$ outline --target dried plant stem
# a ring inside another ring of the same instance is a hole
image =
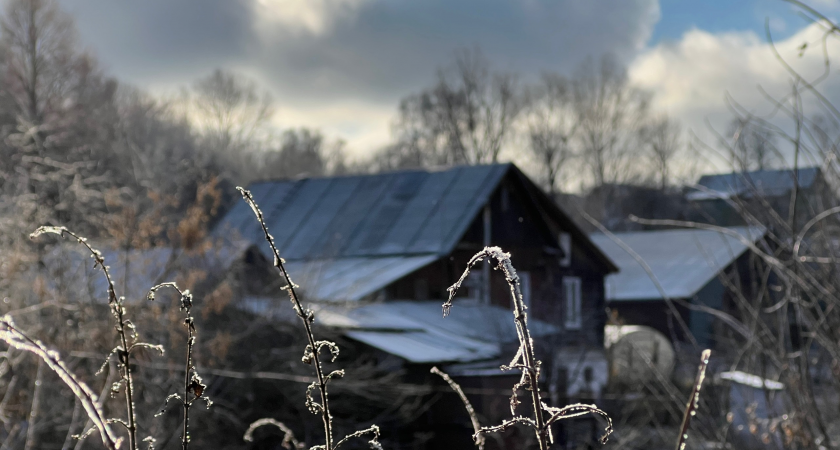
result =
[[[190,409],[193,403],[200,398],[206,402],[208,407],[212,404],[204,394],[205,387],[193,364],[193,350],[196,339],[196,331],[194,323],[194,319],[191,315],[192,295],[189,290],[182,290],[174,282],[167,282],[152,287],[146,298],[152,302],[155,298],[155,293],[162,288],[168,287],[177,291],[180,296],[180,309],[185,312],[186,318],[184,323],[188,330],[188,335],[186,352],[183,397],[172,395],[168,397],[167,401],[175,398],[179,399],[183,407],[182,450],[188,450],[190,441],[189,423],[190,417]]]
[[[130,361],[132,350],[141,347],[148,347],[155,348],[162,353],[162,348],[143,343],[130,343],[129,331],[134,329],[133,323],[127,320],[123,297],[117,297],[112,277],[101,253],[90,245],[86,238],[82,237],[63,227],[41,226],[29,236],[33,239],[42,234],[56,234],[62,237],[69,235],[88,250],[94,260],[94,267],[100,267],[107,281],[108,303],[116,322],[116,329],[120,344],[111,354],[117,353],[118,366],[121,370],[121,382],[125,387],[125,395],[127,414],[127,419],[124,425],[128,432],[129,450],[137,450],[137,431],[133,379]]]
[[[508,367],[521,369],[523,378],[513,388],[513,394],[511,398],[511,414],[515,415],[515,407],[519,403],[516,391],[521,387],[526,387],[531,393],[531,400],[533,404],[535,433],[541,450],[548,450],[548,436],[545,421],[541,407],[542,403],[538,384],[539,368],[534,352],[533,343],[527,324],[527,317],[521,292],[519,278],[510,260],[509,254],[505,253],[498,247],[487,247],[471,258],[465,271],[457,282],[449,288],[449,297],[443,306],[444,318],[449,314],[455,293],[474,265],[486,258],[493,258],[498,262],[498,268],[502,270],[509,285],[514,307],[514,319],[520,344],[516,355]]]
[[[113,304],[112,309],[117,320],[117,332],[118,332],[123,351],[118,353],[118,361],[123,370],[123,381],[125,386],[128,423],[127,427],[129,435],[129,450],[137,450],[137,441],[136,436],[137,432],[135,406],[134,404],[133,393],[134,388],[130,362],[130,350],[126,329],[125,310],[120,300]],[[108,289],[113,291],[112,287]],[[105,267],[103,263],[102,267]]]
[[[264,232],[264,237],[270,246],[274,257],[274,265],[282,276],[286,284],[285,286],[296,313],[303,323],[310,350],[304,359],[308,356],[315,368],[316,376],[316,384],[319,392],[321,403],[316,409],[321,412],[325,435],[325,450],[333,450],[333,439],[332,420],[328,403],[327,384],[330,378],[324,372],[319,354],[322,343],[315,340],[311,326],[314,316],[312,311],[304,309],[295,290],[295,286],[284,266],[284,261],[281,257],[272,237],[268,230],[262,213],[249,191],[240,187],[236,187],[252,209]]]
[[[452,307],[452,301],[457,290],[469,274],[474,265],[486,258],[496,259],[498,268],[504,273],[512,297],[514,320],[520,345],[512,361],[507,365],[500,367],[504,370],[520,369],[522,373],[520,381],[513,386],[513,393],[510,400],[510,407],[513,418],[495,426],[480,428],[479,433],[502,431],[517,424],[522,424],[533,427],[541,450],[547,450],[553,439],[550,427],[556,421],[592,413],[604,416],[608,421],[605,434],[601,439],[602,443],[606,442],[607,438],[612,431],[612,423],[607,414],[593,405],[576,404],[560,408],[549,407],[542,402],[538,381],[541,362],[535,358],[534,345],[527,323],[527,310],[522,297],[518,275],[510,260],[510,254],[504,252],[498,247],[485,247],[482,251],[476,254],[470,259],[462,276],[448,289],[449,297],[443,305],[443,316],[447,317]],[[516,408],[519,403],[518,391],[521,387],[530,391],[534,417],[517,416]],[[548,412],[549,418],[545,418],[544,412]]]
[[[696,413],[699,404],[700,392],[705,376],[706,369],[708,365],[711,352],[708,348],[702,352],[701,360],[691,394],[687,403],[677,442],[676,449],[681,450],[685,449],[688,437],[688,431],[691,419]]]
[[[190,388],[190,370],[192,363],[192,359],[193,335],[192,328],[190,325],[189,340],[188,338],[186,361],[186,367],[184,379],[184,398],[183,405],[184,413],[182,439],[182,449],[187,450],[189,446],[190,437],[189,430],[189,415],[191,403],[187,400]]]
[[[24,450],[30,450],[36,447],[37,436],[36,430],[37,428],[37,422],[40,411],[40,406],[43,388],[44,364],[42,360],[39,360],[37,368],[32,397],[32,401],[27,429],[26,439],[24,446]]]
[[[247,442],[253,442],[253,433],[257,428],[268,425],[272,425],[278,428],[284,433],[284,437],[281,443],[282,447],[290,450],[295,449],[303,449],[305,446],[296,439],[291,429],[289,428],[283,423],[273,419],[267,418],[260,419],[252,423],[247,430],[243,438]]]
[[[60,358],[57,352],[49,350],[41,343],[27,336],[15,326],[10,316],[0,317],[0,338],[12,347],[30,352],[36,355],[52,370],[57,374],[60,378],[73,392],[81,402],[90,419],[98,430],[104,446],[109,450],[118,450],[121,440],[115,437],[98,403],[97,396],[91,391],[89,387],[77,379]]]
[[[312,323],[314,319],[314,312],[308,309],[304,309],[295,289],[297,287],[292,281],[272,237],[269,232],[262,213],[249,191],[240,187],[236,187],[252,209],[264,233],[264,237],[270,246],[274,257],[274,265],[282,276],[286,284],[283,289],[287,291],[293,306],[294,310],[303,323],[308,342],[302,361],[315,366],[316,380],[307,387],[306,394],[306,405],[313,414],[321,413],[325,435],[325,445],[318,445],[311,448],[313,450],[335,450],[344,443],[353,438],[358,438],[364,435],[370,435],[374,436],[368,441],[369,447],[376,450],[383,450],[378,440],[380,435],[379,427],[374,425],[347,435],[336,443],[333,436],[332,419],[328,401],[327,384],[331,379],[344,376],[344,370],[335,370],[327,374],[324,373],[320,356],[321,349],[327,347],[331,355],[331,361],[335,361],[339,353],[339,347],[333,342],[321,340],[315,340],[312,330]],[[320,396],[321,404],[314,401],[310,392],[317,387]],[[262,419],[251,425],[274,423],[269,419]]]
[[[473,437],[476,445],[480,450],[484,449],[485,440],[484,436],[481,432],[481,427],[474,409],[459,384],[454,381],[450,376],[436,367],[432,367],[430,372],[439,375],[461,399],[470,418],[474,431]]]

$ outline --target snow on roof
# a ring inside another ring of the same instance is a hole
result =
[[[810,188],[816,180],[820,172],[818,167],[799,168],[796,174],[790,169],[768,170],[760,170],[748,172],[736,172],[724,174],[705,175],[701,177],[697,184],[697,191],[691,192],[685,196],[690,200],[704,200],[720,198],[729,198],[735,196],[743,196],[747,197],[757,194],[767,196],[774,196],[783,195],[789,192],[797,182],[800,188]]]
[[[499,349],[498,345],[470,339],[434,330],[394,332],[349,331],[344,333],[349,337],[391,354],[395,355],[414,363],[433,363],[453,361],[470,361],[488,359],[499,356]]]
[[[439,259],[438,255],[419,255],[415,256],[365,257],[355,257],[302,261],[287,261],[286,267],[294,282],[301,287],[300,291],[307,300],[340,301],[357,301],[380,290],[395,281]]]
[[[647,264],[669,298],[691,298],[721,271],[747,250],[747,245],[735,236],[716,231],[695,229],[677,229],[672,230],[614,233],[615,237],[628,246]],[[620,269],[619,273],[610,275],[605,279],[607,301],[656,300],[664,298],[642,264],[631,254],[605,234],[595,233],[589,237]],[[735,227],[727,229],[754,243],[765,234],[765,229],[758,227]]]
[[[784,389],[784,384],[773,380],[763,379],[759,376],[739,371],[731,371],[729,372],[724,372],[718,375],[719,379],[725,380],[759,389],[764,388],[771,390],[780,390]]]
[[[99,246],[110,273],[118,294],[129,300],[144,300],[150,288],[157,284],[168,281],[173,281],[179,274],[184,275],[191,271],[198,280],[221,278],[234,262],[238,261],[250,246],[246,241],[229,241],[222,245],[188,251],[166,247],[155,247],[144,249],[118,250],[108,246]],[[54,247],[44,259],[47,274],[55,285],[63,287],[66,292],[73,292],[84,298],[90,297],[102,301],[107,301],[107,282],[100,268],[94,266],[89,251],[74,242],[66,242]]]
[[[370,304],[356,307],[316,304],[316,322],[344,329],[347,336],[414,363],[465,362],[485,360],[500,357],[502,344],[516,341],[517,335],[511,311],[497,306],[456,301],[450,315],[446,319],[442,317],[441,301],[398,301]],[[528,325],[534,337],[544,336],[558,331],[558,327],[531,318]]]

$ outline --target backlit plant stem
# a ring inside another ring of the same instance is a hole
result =
[[[271,235],[268,230],[262,213],[249,191],[242,188],[237,188],[254,212],[263,230],[265,239],[270,245],[274,258],[274,265],[280,272],[286,284],[285,288],[288,292],[295,311],[298,316],[302,321],[311,351],[311,358],[316,370],[317,385],[321,401],[321,412],[325,434],[325,450],[333,450],[332,419],[329,408],[327,390],[328,377],[324,374],[319,353],[319,344],[315,339],[310,325],[314,317],[312,311],[304,310],[295,290],[295,286],[287,272],[282,259]]]

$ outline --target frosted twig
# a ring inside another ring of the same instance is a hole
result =
[[[311,325],[314,320],[314,313],[310,310],[304,309],[296,292],[296,286],[291,279],[272,237],[268,230],[262,212],[249,191],[241,187],[236,187],[254,213],[262,229],[265,238],[271,249],[274,259],[273,264],[282,277],[285,284],[284,288],[288,293],[294,310],[302,322],[308,341],[308,346],[304,353],[303,361],[314,366],[317,380],[308,387],[306,393],[306,405],[311,412],[315,414],[321,413],[325,435],[325,450],[334,450],[332,421],[327,390],[327,383],[334,374],[326,375],[324,371],[319,353],[321,348],[325,346],[330,347],[333,361],[338,354],[338,349],[334,343],[315,340]],[[320,403],[316,403],[310,393],[316,387],[320,395]]]
[[[700,392],[705,376],[706,369],[708,365],[711,353],[709,349],[702,351],[701,360],[691,394],[687,403],[677,442],[676,449],[681,450],[685,449],[688,437],[688,431],[691,418],[694,416],[699,405]]]
[[[521,387],[527,387],[531,394],[534,416],[534,427],[540,449],[548,450],[547,428],[541,407],[542,402],[538,382],[540,364],[535,357],[534,346],[527,324],[526,306],[523,301],[518,276],[510,260],[510,254],[506,253],[499,247],[486,247],[470,259],[462,276],[448,289],[449,295],[447,300],[443,305],[443,313],[445,318],[451,310],[452,302],[456,292],[468,275],[473,266],[486,258],[496,259],[498,269],[502,271],[509,286],[514,308],[513,312],[520,348],[517,352],[517,356],[521,353],[522,365],[516,364],[520,358],[515,357],[512,363],[523,372],[519,383],[514,386],[511,401],[511,412],[515,415],[515,409],[519,401],[517,397],[517,390]],[[503,426],[500,430],[507,428]]]
[[[598,414],[605,418],[607,422],[605,429],[605,433],[600,439],[601,444],[605,444],[609,436],[613,431],[612,421],[608,414],[595,405],[581,404],[573,404],[562,407],[563,408],[552,407],[542,404],[542,408],[550,414],[549,418],[546,422],[546,426],[549,427],[549,438],[553,444],[553,437],[551,433],[550,426],[555,422],[559,420],[574,418],[590,414]]]
[[[459,279],[448,289],[449,295],[443,306],[444,318],[448,315],[452,307],[452,301],[458,289],[469,274],[474,265],[488,258],[496,260],[498,269],[502,271],[510,288],[513,306],[514,321],[520,345],[510,364],[501,366],[503,370],[521,369],[522,374],[519,381],[512,387],[513,393],[510,400],[511,413],[515,418],[505,421],[500,425],[481,428],[480,433],[503,431],[517,424],[524,424],[533,427],[541,450],[546,450],[553,439],[550,426],[559,419],[574,417],[592,412],[607,417],[608,423],[607,432],[602,438],[602,442],[606,442],[607,437],[612,431],[612,424],[606,413],[591,405],[571,405],[564,408],[551,408],[544,405],[538,384],[541,362],[535,358],[534,345],[527,323],[527,310],[522,297],[518,275],[510,260],[510,255],[498,247],[486,247],[470,259],[465,270]],[[516,408],[519,403],[518,394],[519,389],[530,390],[534,416],[530,418],[516,415]],[[549,415],[548,419],[543,415],[546,411]]]
[[[432,367],[430,372],[439,375],[461,399],[470,418],[474,431],[473,438],[477,447],[481,450],[484,449],[485,440],[484,436],[480,433],[481,427],[474,409],[469,400],[459,385],[447,374],[436,367]]]
[[[52,370],[56,373],[78,398],[93,424],[98,429],[104,446],[110,450],[116,450],[120,447],[121,439],[116,438],[111,430],[97,401],[97,397],[86,384],[78,380],[74,374],[68,369],[55,351],[49,350],[40,342],[32,339],[16,328],[10,316],[5,316],[0,319],[0,338],[9,345],[20,350],[24,350],[32,353],[39,357]]]
[[[373,425],[365,429],[360,430],[346,436],[336,443],[334,450],[338,449],[342,444],[348,441],[353,438],[358,438],[363,436],[366,434],[373,434],[373,436],[368,443],[371,449],[378,450],[384,450],[378,440],[380,435],[380,430],[377,425]]]
[[[525,425],[536,429],[537,426],[533,419],[521,416],[520,416],[505,420],[501,423],[503,424],[493,426],[483,427],[472,437],[476,438],[476,435],[491,432],[498,432],[503,431],[517,424]]]
[[[243,439],[248,442],[253,442],[253,433],[258,428],[267,425],[272,425],[280,429],[284,433],[284,437],[281,443],[281,446],[289,450],[298,449],[303,449],[305,446],[296,439],[291,429],[287,427],[284,423],[278,421],[270,418],[264,418],[256,421],[251,424],[243,437]]]
[[[125,385],[125,392],[127,416],[127,427],[129,438],[129,450],[137,450],[137,425],[134,398],[134,388],[130,357],[133,350],[141,347],[156,348],[156,346],[144,343],[130,342],[137,339],[134,326],[126,317],[126,310],[124,304],[124,298],[117,296],[113,280],[101,252],[90,245],[84,237],[78,235],[64,227],[42,226],[29,235],[33,239],[43,234],[56,234],[61,237],[70,236],[87,249],[94,261],[94,267],[100,267],[107,281],[108,304],[117,324],[116,329],[120,343],[106,358],[106,362],[113,354],[117,354],[118,365],[121,370],[121,381],[113,385],[117,388],[121,383]]]
[[[193,403],[200,398],[206,402],[208,409],[212,402],[203,394],[206,387],[193,364],[193,350],[196,340],[196,331],[193,317],[190,312],[193,304],[193,297],[189,290],[182,290],[173,282],[167,282],[152,287],[147,296],[148,300],[153,301],[157,290],[167,287],[177,291],[180,296],[180,309],[185,312],[186,318],[184,323],[188,332],[185,366],[184,387],[183,397],[173,393],[167,398],[161,413],[165,410],[166,403],[171,399],[178,398],[182,405],[184,414],[182,436],[182,450],[188,450],[190,439],[189,427],[190,409]]]

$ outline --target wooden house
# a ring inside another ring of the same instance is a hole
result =
[[[304,297],[316,310],[316,323],[339,328],[348,337],[382,354],[382,360],[415,371],[427,383],[431,365],[442,365],[468,387],[496,392],[474,399],[478,410],[493,421],[509,415],[508,392],[518,375],[498,369],[515,353],[517,339],[511,312],[510,290],[502,276],[486,263],[478,264],[457,294],[451,315],[444,320],[440,311],[449,286],[462,274],[470,257],[486,246],[495,245],[510,253],[517,270],[546,379],[556,403],[576,394],[566,388],[583,385],[575,377],[607,370],[602,348],[605,314],[604,278],[617,268],[535,183],[511,163],[430,170],[412,170],[377,174],[256,182],[248,187],[262,211],[290,275]],[[261,230],[247,205],[241,202],[228,212],[215,229],[216,236],[230,236],[256,245],[270,258]],[[553,358],[560,352],[588,352],[588,358]],[[268,286],[265,295],[283,296],[278,286]],[[576,367],[580,360],[594,367]]]

